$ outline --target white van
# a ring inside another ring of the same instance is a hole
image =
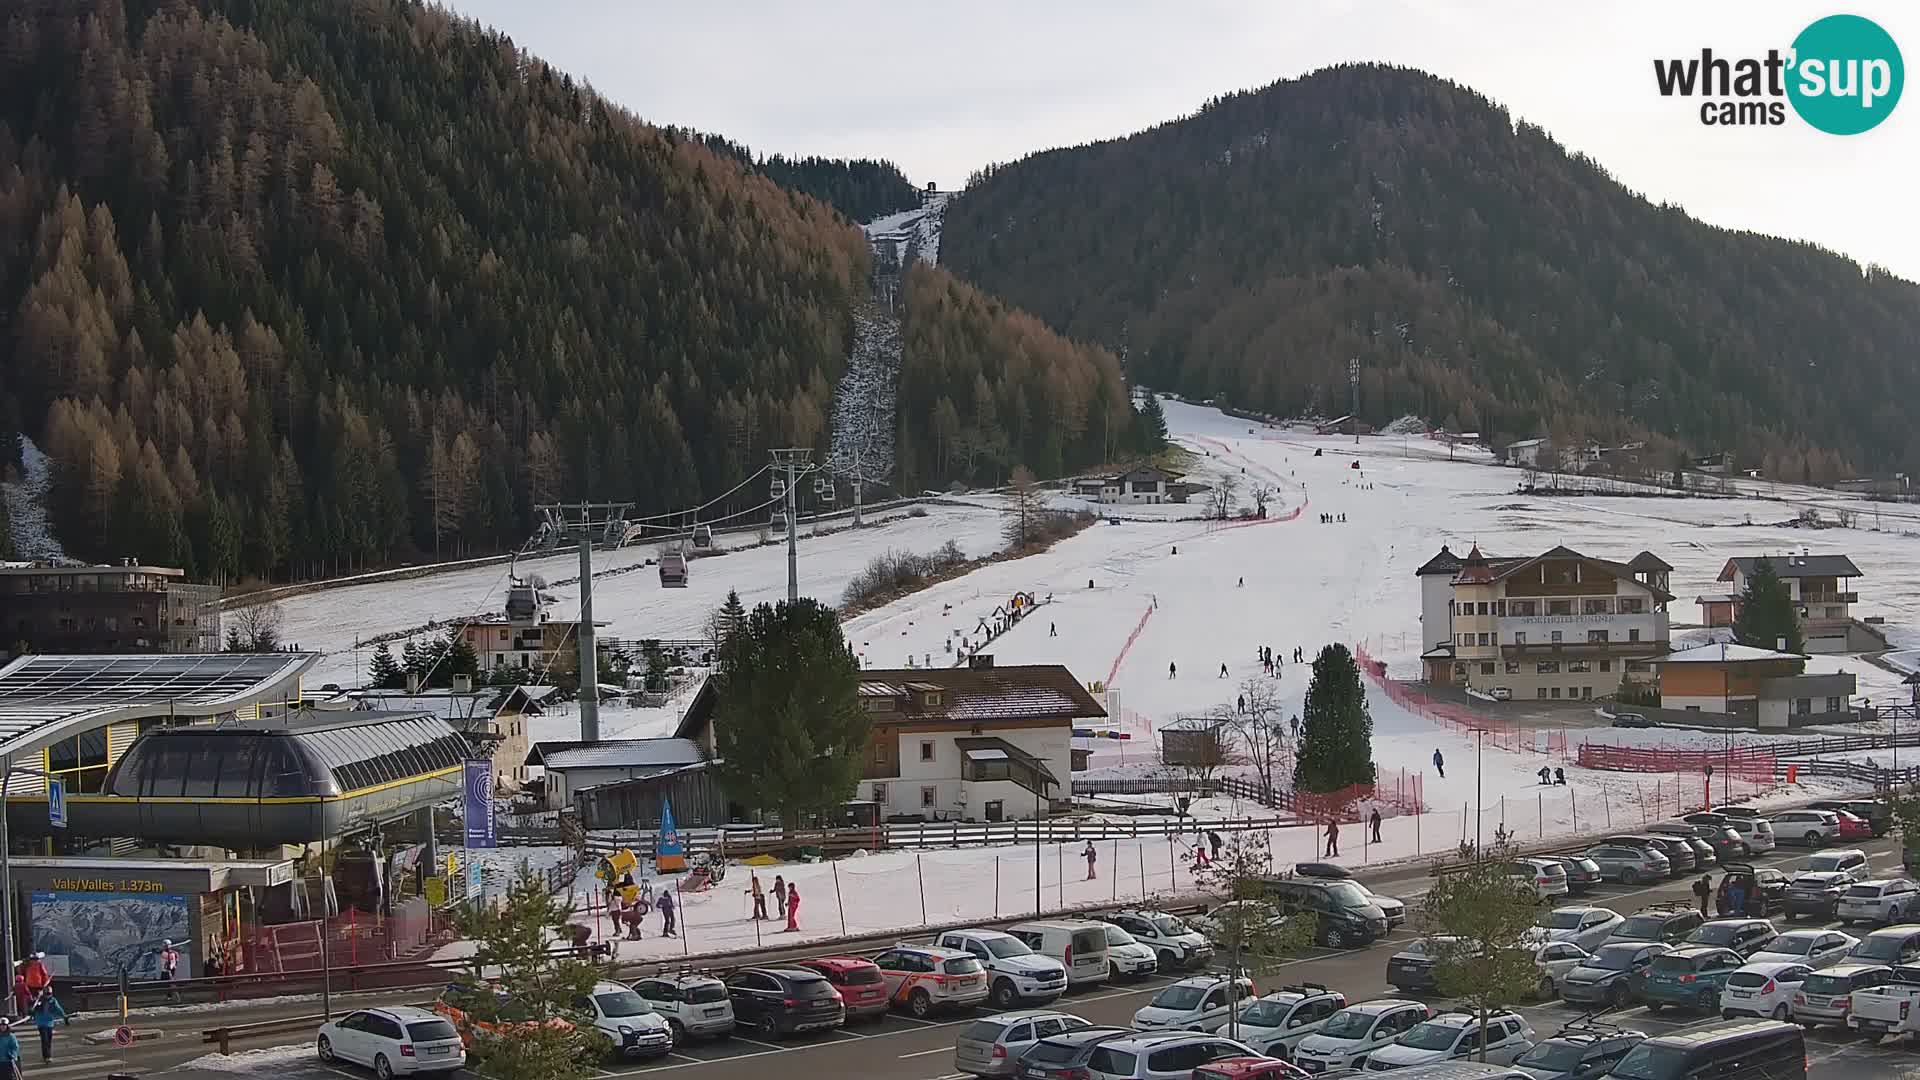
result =
[[[1059,919],[1028,921],[1010,927],[1005,931],[1039,954],[1059,960],[1066,969],[1069,987],[1097,984],[1107,980],[1110,972],[1107,939],[1104,924],[1087,920]]]

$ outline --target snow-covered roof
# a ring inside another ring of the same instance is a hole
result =
[[[705,758],[697,742],[681,738],[658,738],[654,739],[611,740],[594,743],[574,742],[544,742],[536,744],[529,753],[525,764],[543,766],[550,770],[585,768],[636,768],[675,767],[697,763]]]
[[[1673,653],[1652,662],[1667,664],[1676,663],[1729,663],[1780,660],[1807,659],[1803,654],[1787,653],[1727,642],[1707,644]]]
[[[1812,577],[1859,577],[1863,575],[1859,568],[1845,555],[1789,555],[1779,557],[1740,557],[1729,559],[1718,579],[1722,581],[1733,581],[1736,569],[1742,577],[1750,577],[1762,558],[1770,562],[1777,576],[1784,579]]]

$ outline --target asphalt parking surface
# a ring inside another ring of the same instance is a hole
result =
[[[770,1070],[797,1076],[858,1076],[875,1080],[959,1080],[952,1063],[952,1047],[961,1028],[995,1009],[972,1008],[922,1021],[895,1014],[830,1031],[767,1041],[745,1036],[683,1044],[657,1062],[608,1063],[600,1073],[611,1078],[662,1073],[677,1080],[764,1080]],[[1257,980],[1262,991],[1287,983],[1311,981],[1345,993],[1350,1002],[1384,996],[1415,997],[1437,1007],[1446,1003],[1439,996],[1402,994],[1384,981],[1387,957],[1419,935],[1402,929],[1364,949],[1341,951],[1318,949]],[[1910,1047],[1904,1040],[1878,1044],[1839,1028],[1823,1027],[1807,1035],[1813,1080],[1893,1080],[1920,1065],[1920,1043]],[[1127,1025],[1134,1011],[1181,974],[1160,974],[1134,982],[1102,985],[1069,994],[1051,1006],[1097,1023]],[[1625,914],[1657,902],[1690,901],[1691,876],[1651,886],[1602,885],[1588,895],[1564,901],[1611,907]],[[1658,1035],[1718,1021],[1718,1017],[1693,1016],[1668,1010],[1656,1016],[1638,1005],[1604,1017],[1608,1022]],[[1541,1038],[1586,1014],[1583,1010],[1556,1001],[1520,1008]],[[327,1067],[316,1064],[299,1072],[276,1066],[273,1080],[357,1080],[370,1074],[348,1067]],[[1410,874],[1397,880],[1369,883],[1377,891],[1407,899],[1412,907],[1427,878]],[[1891,839],[1858,844],[1881,870],[1899,875],[1899,855]],[[1804,849],[1783,849],[1750,860],[1758,865],[1793,866],[1806,856]],[[1812,928],[1822,923],[1774,918],[1779,927]],[[207,1074],[204,1080],[233,1080],[229,1073]],[[463,1072],[459,1080],[485,1080]],[[182,1073],[179,1080],[203,1080]]]

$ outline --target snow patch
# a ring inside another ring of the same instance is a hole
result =
[[[18,437],[20,480],[0,483],[0,497],[4,497],[9,518],[12,546],[17,557],[24,560],[64,560],[66,556],[53,530],[47,511],[47,497],[53,482],[52,462],[30,438],[23,434]]]
[[[276,1067],[298,1062],[318,1061],[317,1052],[313,1045],[302,1043],[252,1050],[231,1054],[210,1053],[186,1062],[177,1068],[181,1070],[198,1070],[223,1073],[265,1075]]]

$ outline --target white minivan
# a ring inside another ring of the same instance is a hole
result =
[[[1068,986],[1082,986],[1100,983],[1108,980],[1110,969],[1106,932],[1103,924],[1089,920],[1055,919],[1024,922],[1007,928],[1007,933],[1018,939],[1039,954],[1058,960],[1066,968]]]

